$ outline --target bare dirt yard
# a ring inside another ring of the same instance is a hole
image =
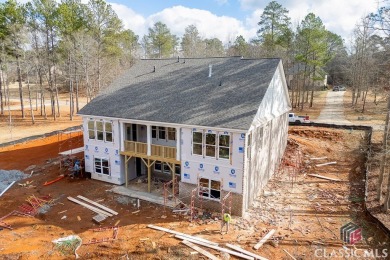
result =
[[[90,179],[64,179],[47,186],[42,186],[45,182],[55,179],[67,169],[60,169],[60,158],[57,154],[61,146],[78,146],[81,136],[58,142],[58,136],[32,141],[18,146],[4,147],[0,153],[0,169],[8,170],[15,169],[23,171],[28,175],[33,174],[12,187],[0,198],[0,217],[20,208],[32,196],[51,201],[33,217],[11,216],[3,220],[11,229],[3,228],[0,232],[0,256],[4,259],[67,259],[75,257],[73,252],[54,245],[53,240],[71,235],[78,235],[84,243],[76,252],[83,259],[200,259],[204,258],[182,243],[171,234],[147,228],[148,224],[156,225],[213,241],[224,247],[225,243],[234,244],[269,259],[292,259],[288,254],[298,259],[324,259],[343,250],[357,256],[363,255],[365,251],[372,256],[383,256],[390,248],[390,241],[386,234],[365,215],[363,210],[364,192],[364,170],[366,142],[365,132],[296,126],[290,129],[289,141],[283,166],[267,186],[263,195],[258,198],[250,212],[243,218],[233,216],[233,220],[229,234],[220,235],[220,212],[200,215],[197,220],[191,223],[186,215],[175,214],[168,208],[143,201],[139,210],[133,199],[117,195],[110,191],[113,185]],[[119,213],[103,222],[100,227],[119,226],[119,232],[116,240],[93,244],[86,244],[94,239],[112,238],[114,232],[110,229],[99,232],[92,230],[100,226],[91,220],[95,213],[68,200],[68,196],[75,197],[81,195],[103,204]],[[362,228],[363,239],[351,247],[340,239],[340,227],[349,222],[353,222]],[[276,230],[273,236],[258,250],[254,250],[253,246],[272,229]],[[341,180],[331,181],[310,176],[308,174],[317,174]],[[216,256],[222,258],[227,255],[204,247]],[[317,165],[327,162],[337,163],[321,166]],[[29,182],[26,186],[17,185]]]

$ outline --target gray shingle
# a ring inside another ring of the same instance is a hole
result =
[[[194,125],[248,130],[250,126],[279,63],[281,59],[241,59],[237,57],[227,58],[210,58],[186,59],[140,60],[131,68],[120,77],[106,90],[79,111],[81,115],[99,116]],[[210,64],[212,64],[212,76],[208,77]]]

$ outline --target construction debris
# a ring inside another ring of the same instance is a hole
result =
[[[69,200],[85,207],[101,215],[108,216],[106,217],[111,217],[114,215],[103,210],[97,208],[93,206],[80,201],[76,199],[71,197],[67,197],[68,199]]]
[[[1,192],[0,197],[9,189],[14,185],[16,181],[14,181],[10,184]]]
[[[99,215],[94,216],[92,219],[99,224],[104,221],[107,217],[103,215],[97,214]]]
[[[266,241],[272,237],[272,236],[276,231],[277,230],[273,229],[267,233],[254,247],[254,249],[258,250]]]
[[[284,252],[294,260],[296,260],[296,258],[291,255],[287,250],[283,249]]]
[[[150,228],[162,231],[173,234],[178,235],[182,237],[187,240],[196,240],[201,242],[204,243],[217,246],[219,244],[205,239],[189,235],[179,232],[172,230],[157,226],[151,225],[147,225],[148,228]]]
[[[98,203],[91,200],[87,198],[80,195],[78,195],[77,198],[79,198],[87,202],[88,202],[93,205],[98,207],[99,208],[100,208],[114,215],[118,215],[119,214],[115,211]]]
[[[93,229],[89,229],[95,232],[100,232],[109,230],[113,230],[113,233],[111,237],[107,237],[100,239],[98,239],[94,238],[89,241],[90,242],[84,243],[84,245],[100,243],[105,242],[109,242],[117,239],[118,234],[119,230],[119,226],[112,226],[108,227],[104,227]]]
[[[64,178],[66,176],[64,175],[60,175],[59,177],[51,181],[47,182],[44,183],[43,186],[47,186],[56,182]]]
[[[239,246],[227,243],[226,246],[232,249],[245,254],[249,256],[251,256],[255,258],[255,259],[264,260],[268,260],[268,259],[253,253],[244,249],[243,249],[240,247]]]
[[[181,241],[181,242],[194,250],[195,250],[201,254],[212,260],[218,260],[218,258],[209,252],[188,241],[186,240],[185,240]]]
[[[241,258],[250,260],[254,260],[254,257],[249,256],[236,251],[234,251],[217,246],[213,245],[193,239],[184,237],[184,236],[179,235],[175,235],[175,237],[183,240],[187,240],[193,243],[203,246],[207,247],[223,252],[227,253],[231,255],[234,255]]]
[[[335,181],[342,181],[341,179],[333,178],[328,177],[316,174],[306,174],[309,176],[315,177],[328,180]]]
[[[320,164],[315,165],[318,167],[319,167],[327,165],[335,164],[338,162],[334,161],[332,162],[331,162]]]
[[[66,237],[57,239],[52,241],[56,246],[56,249],[66,256],[74,253],[76,259],[80,257],[78,255],[76,252],[81,245],[82,244],[82,240],[79,236],[73,235]]]
[[[309,160],[318,160],[327,159],[326,155],[325,157],[309,158],[311,159]]]

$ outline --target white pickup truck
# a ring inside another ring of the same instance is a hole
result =
[[[299,116],[294,113],[289,113],[289,122],[300,123],[310,123],[309,116]]]

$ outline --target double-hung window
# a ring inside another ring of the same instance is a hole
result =
[[[201,132],[194,131],[193,134],[193,154],[199,155],[203,155],[203,151],[202,147],[203,143],[203,133]]]
[[[219,136],[219,158],[228,159],[229,159],[230,155],[230,135],[222,134],[220,135]]]
[[[110,122],[105,122],[105,141],[107,142],[111,142],[113,141],[112,128],[112,123]]]
[[[113,131],[112,122],[89,120],[88,123],[88,138],[98,140],[98,141],[113,142]]]
[[[192,153],[196,155],[200,155],[220,159],[230,159],[230,142],[231,138],[230,135],[225,132],[220,134],[209,132],[205,133],[204,135],[202,131],[192,131]]]
[[[209,157],[215,157],[216,155],[216,134],[212,133],[206,133],[205,144],[206,156]]]
[[[104,139],[104,135],[103,122],[101,121],[96,121],[96,132],[97,140],[101,140],[102,142]]]
[[[200,186],[199,196],[201,196],[205,198],[217,200],[220,200],[221,196],[221,185],[220,181],[217,181],[205,178],[201,178],[199,181],[199,188]]]
[[[108,159],[95,157],[94,159],[94,163],[95,173],[107,175],[111,175],[110,174],[109,162]]]
[[[88,138],[91,139],[95,139],[95,121],[91,120],[89,120],[88,123]]]

